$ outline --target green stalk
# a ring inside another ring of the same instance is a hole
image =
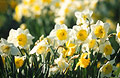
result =
[[[10,56],[12,57],[12,74],[13,78],[16,78],[16,68],[14,58],[14,56]]]

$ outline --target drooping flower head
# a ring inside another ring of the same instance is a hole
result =
[[[62,71],[69,66],[69,65],[63,57],[62,53],[59,58],[55,59],[55,64],[57,64],[59,69],[61,70],[59,71]]]
[[[62,52],[65,57],[67,56],[71,56],[75,53],[77,45],[70,40],[66,42],[66,45]]]
[[[1,38],[0,47],[0,55],[6,56],[9,55],[19,55],[20,53],[18,49],[11,43],[8,43],[5,39]]]
[[[75,69],[76,70],[78,66],[82,67],[83,68],[89,67],[88,66],[90,62],[90,58],[86,59],[86,58],[89,53],[82,53],[81,57],[80,57],[79,61],[76,66]]]
[[[23,66],[25,58],[25,56],[19,57],[20,56],[15,56],[15,62],[16,68],[19,68]]]

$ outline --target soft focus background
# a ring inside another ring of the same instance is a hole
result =
[[[76,24],[76,19],[74,15],[74,12],[77,11],[81,11],[87,8],[91,9],[94,12],[92,17],[93,17],[95,23],[97,20],[101,20],[110,24],[110,33],[115,32],[117,23],[120,23],[120,0],[70,0],[67,2],[64,1],[66,0],[38,0],[38,4],[34,3],[35,0],[0,0],[0,38],[4,38],[7,39],[10,29],[16,29],[19,28],[17,27],[28,28],[31,34],[35,37],[34,42],[43,34],[46,36],[50,34],[49,33],[54,27],[55,23],[63,24],[63,23],[67,25],[70,28],[74,25]],[[118,45],[115,41],[114,43],[114,38],[111,38],[111,43],[113,43],[113,47],[117,52],[118,47],[117,47]],[[120,55],[120,53],[119,55],[118,58]],[[117,61],[118,63],[118,60]]]

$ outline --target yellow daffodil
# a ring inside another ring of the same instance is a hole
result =
[[[16,68],[19,68],[23,66],[25,58],[23,55],[23,57],[15,56],[15,62]]]
[[[83,68],[89,67],[88,66],[90,62],[90,58],[86,59],[86,58],[89,53],[82,53],[81,57],[80,57],[79,61],[76,66],[75,69],[76,71],[78,66],[79,66]]]
[[[68,56],[72,56],[75,52],[76,50],[76,46],[78,45],[76,45],[69,40],[69,41],[66,42],[66,47],[64,48],[62,52],[65,57]]]

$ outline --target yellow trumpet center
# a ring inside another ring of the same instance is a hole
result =
[[[80,41],[85,41],[88,36],[88,34],[86,30],[80,30],[77,34],[77,39],[82,40]]]
[[[57,38],[60,40],[66,40],[67,38],[67,31],[64,29],[58,29],[56,33]]]
[[[97,26],[95,29],[94,34],[95,34],[97,38],[104,38],[105,36],[105,28],[104,30],[103,26]]]
[[[23,47],[27,44],[27,36],[24,34],[19,34],[21,35],[17,36],[17,40],[19,45]]]

